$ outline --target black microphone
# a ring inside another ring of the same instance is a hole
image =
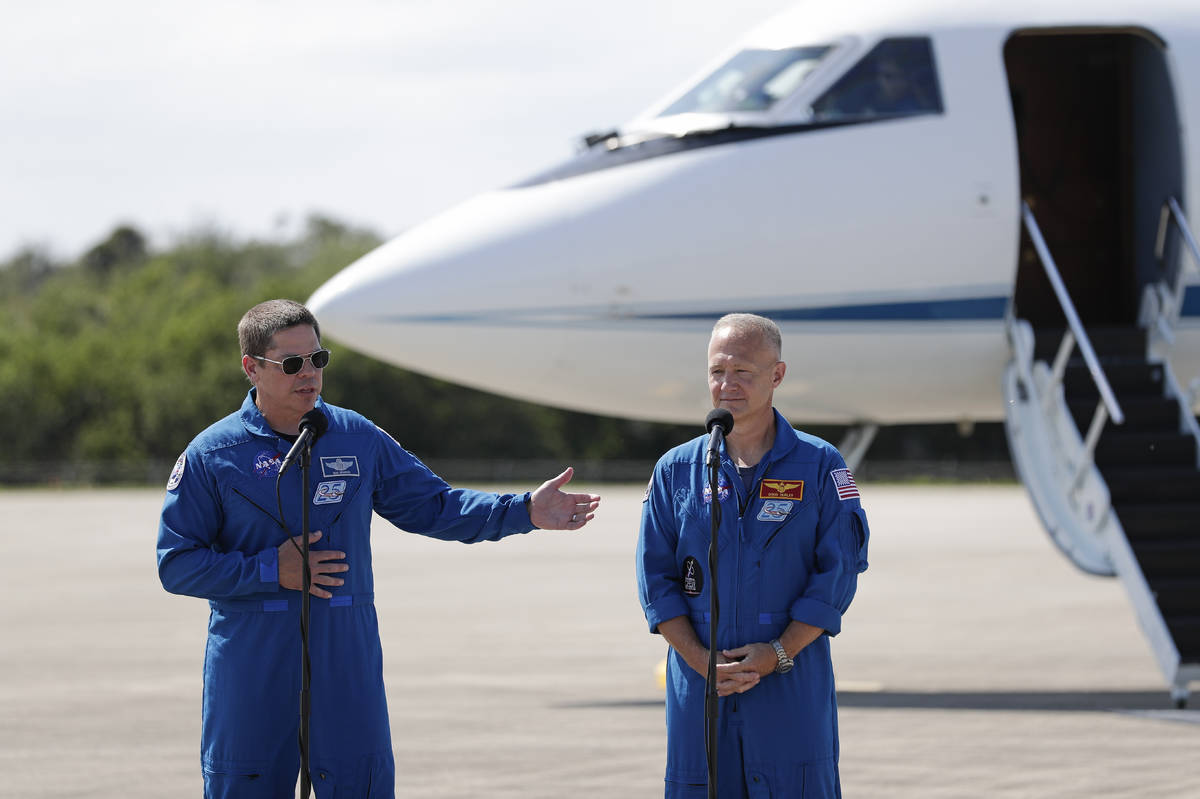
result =
[[[280,465],[279,475],[281,476],[293,463],[305,446],[311,446],[322,435],[328,430],[329,422],[325,414],[317,408],[313,409],[303,415],[299,424],[300,433]]]
[[[733,414],[726,408],[715,408],[707,414],[705,422],[706,428],[709,432],[709,439],[707,451],[709,462],[718,457],[722,440],[733,429],[734,423]]]

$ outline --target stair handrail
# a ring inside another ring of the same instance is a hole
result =
[[[1193,269],[1200,270],[1200,247],[1175,196],[1170,196],[1164,201],[1161,211],[1155,246],[1155,255],[1161,262],[1165,253],[1168,223],[1173,221],[1189,251],[1192,258]],[[1182,307],[1184,293],[1186,288],[1185,279],[1188,270],[1184,263],[1176,274],[1175,285],[1170,288],[1171,297],[1170,314],[1172,324],[1176,321]]]
[[[1115,424],[1124,424],[1124,415],[1084,328],[1038,225],[1027,202],[1022,202],[1022,216],[1031,239],[1066,317],[1069,328],[1056,361],[1056,384],[1061,381],[1061,374],[1057,373],[1059,368],[1065,365],[1064,348],[1068,354],[1072,347],[1066,345],[1068,336],[1073,336],[1079,347],[1091,376],[1099,391],[1102,404]]]

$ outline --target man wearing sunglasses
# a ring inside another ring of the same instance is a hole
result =
[[[276,299],[251,308],[238,325],[242,369],[252,385],[240,409],[198,435],[179,458],[168,482],[157,541],[159,575],[166,591],[209,599],[211,608],[204,674],[202,761],[206,799],[293,796],[299,768],[298,748],[300,675],[299,618],[302,560],[296,497],[303,496],[310,512],[312,714],[310,775],[318,796],[394,797],[394,769],[373,589],[369,532],[373,512],[407,531],[468,544],[538,529],[579,530],[592,519],[600,497],[561,491],[573,474],[570,468],[527,494],[501,495],[451,488],[377,426],[355,412],[325,403],[320,396],[330,352],[322,347],[318,322],[302,304]],[[302,417],[315,408],[328,419],[328,429],[313,443],[311,483],[302,487],[300,468],[283,473],[276,502],[276,484],[281,460],[299,434]]]

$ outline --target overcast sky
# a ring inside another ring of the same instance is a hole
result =
[[[142,0],[48,0],[11,6],[0,35],[0,260],[27,245],[43,246],[59,257],[75,257],[122,222],[136,225],[161,247],[188,230],[213,227],[241,236],[287,236],[314,210],[389,236],[481,191],[514,181],[571,154],[580,135],[627,121],[717,55],[749,29],[792,4],[783,0],[606,0],[597,4],[541,0],[352,0],[177,3]]]

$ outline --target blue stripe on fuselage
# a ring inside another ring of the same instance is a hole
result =
[[[936,300],[844,305],[802,308],[762,309],[754,312],[779,322],[786,321],[929,321],[952,320],[983,320],[1003,318],[1009,298],[1000,296],[946,300]],[[721,314],[696,312],[682,313],[637,315],[642,319],[717,319]]]
[[[744,308],[779,322],[917,322],[1001,320],[1010,302],[1007,296],[982,297],[846,304],[806,307]],[[562,324],[560,318],[551,322],[545,315],[569,314],[574,317],[570,323],[610,323],[611,319],[607,311],[574,308],[557,310],[537,309],[449,314],[387,315],[387,320],[421,323],[499,325],[531,325]],[[633,311],[621,314],[621,321],[714,321],[727,312],[727,308],[716,309],[640,313]],[[1181,317],[1200,317],[1200,284],[1187,287],[1181,309]]]

